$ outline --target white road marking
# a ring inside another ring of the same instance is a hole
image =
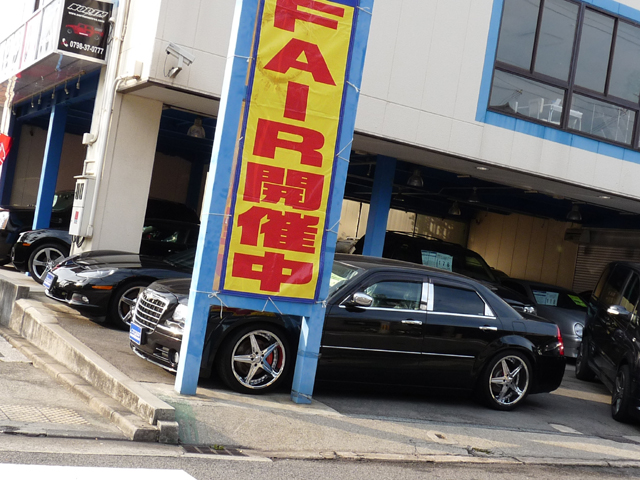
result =
[[[573,428],[558,424],[549,424],[551,427],[563,433],[568,433],[582,435],[582,433],[574,429]]]
[[[17,350],[8,342],[4,338],[0,337],[0,361],[9,362],[30,363],[26,356],[25,356]]]
[[[80,467],[33,465],[0,464],[0,478],[27,480],[40,480],[44,479],[51,480],[112,480],[116,478],[120,480],[145,480],[149,479],[158,480],[196,480],[182,470],[169,470],[122,468]]]

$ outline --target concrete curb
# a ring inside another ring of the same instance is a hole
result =
[[[113,422],[130,440],[143,441],[155,441],[177,444],[179,440],[174,408],[151,393],[117,369],[65,330],[59,323],[54,312],[38,301],[26,298],[29,294],[29,287],[0,278],[0,299],[2,306],[0,313],[0,323],[9,329],[1,332],[4,337],[30,359],[37,366],[84,397],[95,410]],[[9,330],[20,336],[10,334]]]

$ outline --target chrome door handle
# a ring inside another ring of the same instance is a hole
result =
[[[497,327],[493,326],[482,326],[478,328],[483,331],[497,331],[498,329]]]
[[[402,320],[401,324],[416,325],[422,325],[422,321],[416,320]]]

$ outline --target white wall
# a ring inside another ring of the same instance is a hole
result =
[[[376,0],[356,125],[357,131],[405,143],[549,178],[568,180],[573,183],[603,191],[617,193],[640,199],[640,165],[475,121],[488,36],[493,0]],[[628,0],[622,3],[640,10],[640,0]]]

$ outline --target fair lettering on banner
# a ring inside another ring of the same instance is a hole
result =
[[[11,146],[12,139],[8,136],[0,133],[0,167],[4,163],[9,153]]]
[[[254,47],[255,57],[249,76],[249,95],[240,137],[236,176],[228,209],[231,218],[225,234],[224,253],[215,286],[228,293],[237,292],[259,296],[287,298],[296,301],[313,301],[317,296],[325,229],[332,228],[326,224],[343,102],[355,11],[354,1],[264,0],[261,4]]]

